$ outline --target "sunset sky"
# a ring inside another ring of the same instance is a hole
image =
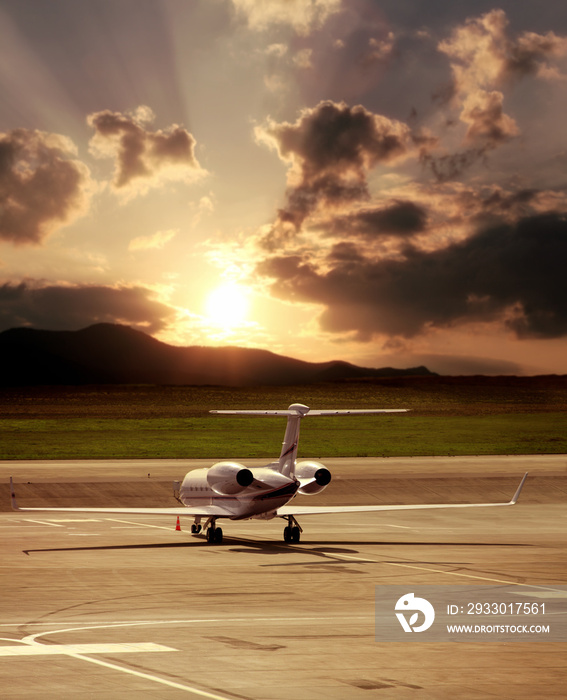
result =
[[[567,374],[567,4],[555,0],[486,2],[482,0],[99,0],[0,0],[0,330],[21,326],[70,331],[99,322],[123,323],[176,345],[234,345],[263,348],[308,361],[343,359],[368,367],[424,365],[444,374]]]

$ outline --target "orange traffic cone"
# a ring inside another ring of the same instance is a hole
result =
[[[176,527],[175,530],[177,531],[181,531],[180,523],[180,519],[178,515],[177,517]]]

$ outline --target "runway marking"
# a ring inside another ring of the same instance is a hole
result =
[[[151,524],[141,523],[129,521],[113,518],[108,518],[105,520],[122,523],[133,526],[167,530],[168,531],[175,530],[175,524],[170,527],[160,526]]]
[[[178,651],[179,650],[159,644],[149,643],[120,643],[98,644],[54,645],[47,645],[35,643],[26,643],[14,646],[0,646],[0,656],[20,656],[53,655],[98,654],[153,652]]]
[[[353,620],[373,620],[373,614],[359,615],[344,614],[344,615],[307,616],[293,617],[234,617],[200,618],[165,620],[115,621],[76,628],[60,629],[30,635],[22,641],[26,641],[50,634],[55,634],[72,631],[96,630],[123,627],[148,626],[175,625],[200,624],[218,623],[223,624],[227,623],[250,622],[286,622]],[[63,624],[73,624],[69,622],[37,622],[31,623],[27,620],[15,622],[0,622],[0,628],[29,626],[38,627],[48,627],[59,626]]]
[[[481,580],[522,587],[535,588],[547,591],[559,591],[556,589],[545,586],[540,586],[531,584],[476,575],[430,568],[416,565],[398,562],[384,561],[353,556],[344,554],[324,552],[311,552],[314,554],[328,558],[338,560],[348,559],[368,563],[382,564],[425,571],[432,573],[443,574],[450,576],[462,577],[472,579]],[[298,551],[309,552],[310,550],[297,547],[293,547],[294,551]]]
[[[71,532],[66,534],[69,536],[86,536],[84,537],[93,536],[97,536],[100,534],[98,533],[81,533]]]
[[[384,526],[393,528],[406,529],[416,529],[409,526],[398,525],[392,524],[383,524]]]
[[[89,522],[101,522],[101,519],[82,518],[78,519],[51,519],[50,517],[49,522],[54,523],[75,523],[80,522],[78,523]]]
[[[159,676],[123,666],[94,657],[85,654],[164,651],[179,651],[172,648],[157,644],[150,643],[132,644],[90,644],[68,645],[45,645],[36,641],[38,637],[62,633],[81,631],[92,629],[100,630],[115,627],[135,626],[140,623],[129,623],[125,624],[112,624],[82,627],[76,627],[42,632],[27,636],[21,640],[4,639],[1,641],[20,641],[24,646],[20,647],[8,646],[4,647],[0,646],[0,655],[11,656],[17,655],[14,650],[20,654],[30,656],[46,654],[62,654],[75,659],[84,661],[163,685],[213,700],[233,700],[228,696],[206,691],[190,685],[168,680]],[[2,652],[3,648],[9,650],[4,655]]]
[[[222,618],[160,621],[126,622],[116,622],[103,625],[95,625],[54,630],[29,635],[20,641],[26,646],[21,648],[41,649],[39,653],[55,654],[62,653],[70,657],[130,675],[206,698],[210,700],[233,700],[234,696],[229,690],[229,695],[223,695],[206,691],[187,684],[171,681],[165,678],[126,667],[94,657],[83,655],[87,653],[112,653],[111,647],[120,647],[120,652],[127,651],[126,647],[139,647],[148,645],[124,644],[92,644],[51,646],[38,643],[37,638],[49,635],[88,630],[100,630],[121,627],[150,626],[172,624],[205,623],[250,622],[250,616],[241,618]],[[373,620],[373,615],[359,616],[349,616],[302,617],[292,618],[287,617],[255,618],[255,622],[301,622],[342,619],[351,621],[355,619]],[[131,651],[178,651],[161,645],[150,645],[161,648],[155,649],[127,649]],[[23,652],[22,655],[35,655],[31,652]],[[0,647],[0,656],[2,648],[13,649],[14,647]],[[92,651],[100,647],[104,649],[100,651]],[[13,656],[13,653],[5,653],[6,656]],[[41,624],[58,624],[56,623],[37,623]],[[87,647],[91,651],[83,651]],[[75,649],[83,649],[82,653]],[[3,641],[18,641],[11,639],[7,640]],[[44,653],[44,649],[51,650]]]
[[[52,522],[36,520],[28,519],[26,517],[25,521],[28,522],[51,526],[56,527],[64,527],[63,525],[57,524]]]
[[[389,565],[420,570],[429,572],[481,580],[522,587],[536,588],[548,591],[558,591],[558,589],[548,587],[513,581],[462,573],[429,568],[420,566],[394,562],[375,562]]]
[[[343,554],[335,554],[324,552],[316,552],[316,554],[322,554],[327,557],[341,560],[343,559],[347,559],[359,561],[367,563],[379,563],[375,560]]]
[[[150,674],[138,671],[130,668],[124,667],[95,658],[79,655],[72,654],[71,657],[92,663],[114,670],[118,671],[177,689],[186,691],[189,693],[214,700],[234,700],[228,696],[207,692],[191,686],[175,682]]]

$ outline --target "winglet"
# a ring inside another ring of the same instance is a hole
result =
[[[13,480],[11,476],[10,477],[10,485],[11,503],[12,509],[17,511],[20,510],[20,509],[17,503],[13,484]]]
[[[509,505],[515,505],[518,500],[523,487],[525,482],[528,475],[528,472],[526,472],[523,477],[513,497],[509,503]]]

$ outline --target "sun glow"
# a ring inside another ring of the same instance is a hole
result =
[[[206,313],[209,320],[215,325],[224,329],[231,329],[240,325],[246,321],[249,309],[249,303],[247,291],[245,288],[235,283],[228,283],[217,288],[209,294],[206,304]]]

